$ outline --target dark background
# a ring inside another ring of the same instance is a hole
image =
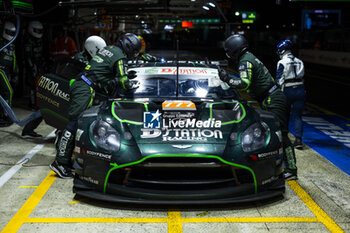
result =
[[[77,0],[72,3],[64,0],[62,5],[58,6],[59,1],[53,0],[40,1],[33,0],[34,10],[31,14],[21,14],[22,32],[16,41],[19,61],[22,59],[21,54],[24,39],[23,35],[28,21],[35,19],[40,20],[45,26],[45,45],[48,52],[49,41],[53,38],[53,28],[61,24],[67,26],[67,34],[76,40],[80,51],[84,40],[88,34],[100,34],[111,44],[120,33],[127,32],[142,34],[147,42],[147,47],[150,52],[157,52],[161,50],[177,50],[177,39],[180,49],[189,58],[193,58],[191,54],[195,54],[202,58],[215,59],[226,59],[222,48],[223,42],[231,33],[244,33],[249,42],[250,49],[267,67],[274,77],[278,58],[276,54],[276,46],[279,41],[288,38],[294,42],[293,52],[297,57],[300,49],[315,49],[316,40],[320,45],[320,50],[350,52],[350,1],[324,1],[254,0],[216,1],[217,5],[221,7],[222,13],[212,7],[210,11],[205,11],[200,7],[208,1],[200,0],[194,2],[182,0],[122,1],[81,1]],[[350,97],[350,75],[349,68],[342,68],[309,63],[305,63],[305,82],[307,90],[307,101],[337,113],[350,119],[349,103]],[[220,19],[220,23],[194,24],[194,28],[182,28],[181,23],[159,23],[159,19],[177,20],[214,18]],[[340,10],[340,24],[337,23],[337,15],[330,13],[309,15],[314,23],[310,28],[304,28],[305,18],[304,12],[316,10]],[[242,24],[241,17],[235,15],[235,11],[256,11],[256,21],[252,24]],[[107,30],[94,27],[105,20],[105,16],[111,17],[111,27]],[[174,31],[164,31],[164,25],[169,24],[174,27]],[[25,88],[20,86],[23,92],[16,91],[16,97],[25,96]],[[120,25],[125,21],[125,28],[121,32]],[[2,16],[2,21],[5,17],[15,19],[11,15]],[[194,10],[187,12],[186,7]],[[21,76],[25,75],[22,70]]]

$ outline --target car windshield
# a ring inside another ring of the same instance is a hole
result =
[[[137,78],[133,79],[132,82],[139,83],[139,87],[135,89],[131,90],[126,93],[126,97],[158,97],[162,98],[167,97],[176,97],[176,85],[178,85],[178,96],[180,97],[203,98],[217,98],[221,99],[238,97],[236,93],[233,89],[230,89],[221,82],[218,77],[217,69],[201,67],[189,68],[190,67],[179,68],[178,83],[176,81],[176,67],[149,67],[145,68],[138,68],[132,69],[137,72]]]

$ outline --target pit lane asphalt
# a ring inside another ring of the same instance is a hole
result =
[[[54,160],[55,150],[53,143],[54,139],[50,136],[43,139],[22,139],[20,136],[22,128],[16,125],[4,128],[0,128],[0,185],[2,180],[7,179],[0,187],[0,225],[1,232],[76,232],[109,232],[138,233],[151,232],[160,233],[165,232],[174,233],[186,232],[190,233],[261,232],[350,232],[350,177],[315,151],[308,147],[303,150],[296,150],[297,162],[299,177],[299,181],[289,181],[286,185],[286,192],[282,198],[269,201],[242,205],[233,205],[221,207],[202,207],[169,209],[165,207],[151,208],[140,206],[114,205],[89,199],[75,199],[72,190],[72,180],[57,179],[47,166]],[[45,136],[50,135],[54,129],[43,122],[39,125],[37,132]],[[20,108],[13,108],[19,119],[23,119],[33,112]]]

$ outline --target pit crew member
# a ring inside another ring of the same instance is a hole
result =
[[[225,70],[221,70],[220,74],[220,78],[230,86],[239,90],[247,91],[247,92],[253,99],[257,100],[262,108],[272,113],[278,120],[280,124],[282,132],[284,155],[284,160],[286,164],[286,168],[284,174],[284,179],[297,179],[297,170],[294,149],[290,140],[288,137],[288,127],[285,96],[278,86],[276,85],[274,80],[270,73],[263,63],[248,50],[248,43],[246,39],[243,35],[235,34],[227,38],[225,42],[224,47],[226,54],[233,62],[235,67],[238,71],[239,77],[229,74]]]
[[[118,81],[123,89],[128,89],[132,88],[132,83],[128,81],[131,76],[127,71],[127,64],[126,59],[131,59],[135,58],[139,55],[141,48],[141,40],[134,34],[130,33],[126,33],[119,38],[115,46],[107,46],[97,51],[95,55],[86,67],[84,72],[76,79],[71,80],[70,85],[70,97],[69,120],[66,127],[62,133],[62,135],[58,142],[58,148],[55,161],[49,166],[60,178],[73,178],[71,160],[74,144],[75,135],[77,128],[77,119],[80,114],[92,104],[95,91],[106,94],[108,85],[115,80],[117,76]]]
[[[12,106],[13,90],[12,86],[10,82],[15,83],[18,78],[18,68],[17,64],[15,51],[15,47],[14,43],[12,43],[0,52],[0,94],[9,105],[10,107]],[[9,21],[4,22],[4,26],[2,34],[2,38],[0,38],[0,47],[2,47],[12,40],[16,32],[16,28],[14,24]],[[0,108],[0,127],[7,127],[13,123],[5,111],[1,106]]]
[[[276,50],[278,55],[280,59],[277,64],[276,78],[276,82],[281,88],[286,97],[287,105],[288,118],[289,123],[289,116],[293,122],[295,135],[294,147],[297,149],[302,149],[303,147],[302,139],[303,133],[303,129],[302,114],[306,99],[306,94],[304,84],[304,66],[303,61],[293,55],[291,51],[292,47],[292,42],[289,40],[283,40],[278,43]]]

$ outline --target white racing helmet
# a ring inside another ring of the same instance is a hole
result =
[[[28,26],[28,33],[34,37],[40,39],[43,35],[43,26],[41,22],[37,21],[31,21]]]
[[[90,55],[92,57],[94,57],[98,51],[106,46],[106,43],[104,39],[98,36],[91,36],[86,39],[85,44],[84,46],[86,50]]]
[[[16,31],[16,27],[15,26],[12,22],[6,21],[4,25],[3,32],[2,37],[3,35],[3,38],[9,41],[13,39],[14,36]]]

